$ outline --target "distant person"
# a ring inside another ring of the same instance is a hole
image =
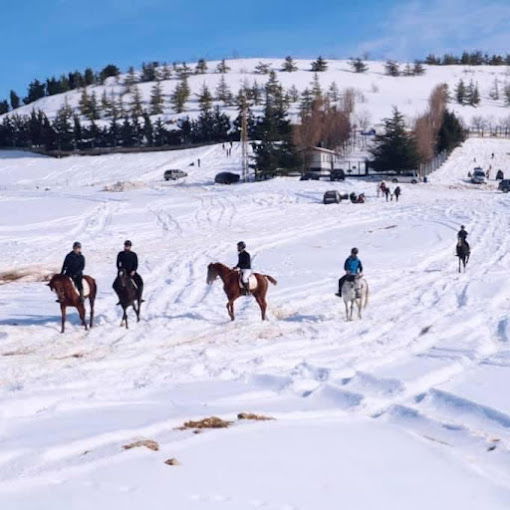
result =
[[[384,192],[386,200],[387,201],[389,201],[391,192],[390,188],[387,186],[385,186]]]
[[[197,166],[200,167],[201,165],[201,161],[199,157],[197,160]]]
[[[400,186],[397,186],[394,191],[395,199],[397,203],[401,194],[401,190]]]
[[[70,277],[74,283],[80,295],[80,301],[84,301],[83,288],[83,272],[85,268],[85,258],[81,251],[82,247],[80,242],[74,242],[73,244],[72,251],[67,254],[63,263],[61,274]]]
[[[495,156],[494,151],[491,155],[491,159],[494,159]]]
[[[470,250],[470,246],[468,242],[467,241],[468,233],[465,229],[465,225],[461,225],[461,227],[457,235],[458,243],[465,243],[468,248],[468,250]]]
[[[377,197],[380,197],[381,191],[381,183],[377,183],[376,187],[376,191]]]

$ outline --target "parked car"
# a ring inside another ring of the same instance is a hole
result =
[[[478,167],[473,170],[473,171],[471,179],[471,183],[476,184],[485,184],[486,182],[486,175],[483,169],[479,167]]]
[[[218,173],[215,177],[215,183],[220,184],[234,184],[239,182],[240,178],[241,177],[237,174],[229,172],[220,172],[222,173]]]
[[[498,187],[499,190],[505,193],[508,193],[510,190],[510,179],[504,179],[500,181]]]
[[[340,194],[337,190],[330,190],[325,192],[323,198],[323,204],[340,203],[342,199],[342,198]]]
[[[410,183],[414,184],[419,183],[421,179],[417,171],[411,171],[409,172],[404,172],[392,178],[391,181],[394,183]]]
[[[301,182],[302,181],[309,180],[319,180],[320,178],[320,174],[315,172],[308,172],[304,174],[300,177]]]
[[[345,180],[345,173],[343,169],[335,169],[330,172],[330,180],[333,181],[341,181]]]
[[[164,171],[164,179],[167,181],[172,180],[176,180],[182,178],[187,177],[187,173],[181,170],[177,169],[173,169],[169,170]]]

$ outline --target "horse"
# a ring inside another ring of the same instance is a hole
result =
[[[140,289],[138,289],[132,279],[124,270],[120,270],[112,286],[117,295],[121,306],[123,310],[123,317],[120,325],[121,327],[125,324],[126,329],[128,329],[128,325],[127,308],[132,306],[135,312],[138,323],[140,320],[141,301]]]
[[[242,295],[243,295],[240,280],[239,272],[220,263],[212,263],[208,265],[207,284],[210,285],[219,277],[222,281],[224,285],[224,290],[228,300],[226,307],[231,320],[234,321],[235,317],[234,312],[234,301]],[[260,308],[262,320],[266,320],[266,311],[267,307],[266,296],[269,285],[268,282],[277,286],[277,281],[271,276],[257,273],[253,273],[257,284],[255,288],[249,292],[256,300]]]
[[[343,284],[341,293],[344,301],[346,313],[346,321],[352,321],[353,317],[354,306],[356,303],[358,310],[358,318],[362,319],[362,308],[366,308],[368,304],[369,294],[369,289],[368,284],[362,276],[357,275],[353,278],[348,278]]]
[[[459,239],[456,248],[456,255],[459,259],[459,267],[458,272],[461,273],[463,268],[464,273],[466,270],[466,266],[469,260],[470,256],[470,248],[466,241]]]
[[[91,276],[83,275],[83,283],[88,285],[88,295],[83,296],[89,299],[90,307],[90,316],[89,327],[84,317],[86,314],[84,302],[80,299],[79,293],[75,287],[70,277],[59,274],[55,274],[47,285],[51,291],[57,294],[61,310],[61,333],[65,332],[66,311],[67,307],[73,307],[77,308],[80,318],[82,324],[86,330],[93,327],[94,311],[94,304],[97,293],[97,288],[96,281]]]

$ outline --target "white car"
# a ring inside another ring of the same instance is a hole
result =
[[[411,171],[409,172],[404,172],[397,175],[391,178],[391,182],[396,183],[410,183],[415,184],[422,181],[422,179],[416,171]]]

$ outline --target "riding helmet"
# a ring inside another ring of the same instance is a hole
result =
[[[359,250],[357,249],[359,248],[352,248],[351,253],[353,255],[357,255]]]
[[[465,229],[465,226],[463,225],[461,225],[461,229]]]
[[[131,247],[132,246],[132,242],[130,240],[126,240],[124,243],[124,246],[128,247],[127,246]]]
[[[238,249],[242,250],[246,249],[246,243],[242,241],[238,242],[237,245]]]
[[[81,248],[81,243],[79,242],[74,242],[73,245],[73,249],[80,248]]]

